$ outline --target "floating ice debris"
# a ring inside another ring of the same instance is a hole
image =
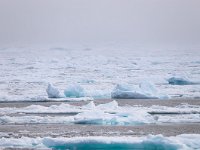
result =
[[[195,150],[200,149],[200,135],[198,134],[183,134],[181,135],[166,137],[162,135],[149,135],[141,137],[132,137],[128,136],[124,137],[106,137],[102,136],[82,137],[70,137],[72,138],[59,137],[55,138],[49,137],[39,138],[41,137],[32,138],[28,137],[12,138],[3,138],[5,137],[0,138],[0,148],[18,148],[29,149],[27,148],[34,149],[48,149],[46,148],[54,149],[58,149],[62,150],[67,149],[71,150],[74,149],[96,149],[113,150],[118,149],[129,150],[131,149],[150,150]]]
[[[68,85],[66,89],[64,91],[65,96],[68,97],[74,97],[78,98],[83,97],[85,96],[85,92],[83,88],[79,85],[78,84],[74,84],[72,85]]]
[[[53,86],[53,85],[49,83],[47,88],[46,91],[48,95],[49,98],[61,98],[61,96],[59,90]]]
[[[151,99],[166,98],[166,99],[169,97],[158,93],[155,87],[152,83],[148,82],[142,82],[139,86],[138,88],[134,88],[128,85],[122,84],[118,84],[112,92],[111,95],[112,98],[121,99]]]
[[[189,85],[198,84],[196,83],[188,80],[188,79],[180,77],[172,77],[168,79],[168,83],[172,85]]]

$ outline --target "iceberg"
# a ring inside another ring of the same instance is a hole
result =
[[[188,79],[180,77],[172,77],[167,80],[169,84],[174,85],[189,85],[198,84],[196,83],[188,80]]]
[[[69,85],[64,91],[64,95],[67,97],[77,98],[84,97],[85,96],[85,92],[83,88],[79,85],[77,84],[72,84],[74,85]]]
[[[49,83],[47,88],[46,91],[48,95],[48,98],[61,98],[62,96],[60,94],[59,90],[51,84]]]

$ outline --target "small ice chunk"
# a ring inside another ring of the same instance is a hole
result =
[[[49,83],[47,88],[46,91],[48,95],[48,98],[61,98],[61,96],[59,90],[51,84]]]
[[[112,98],[123,99],[149,99],[158,98],[155,93],[153,93],[155,89],[156,88],[151,89],[150,91],[150,88],[152,88],[152,85],[148,85],[147,82],[145,86],[145,84],[141,84],[139,89],[133,89],[135,88],[128,86],[130,85],[122,85],[118,84],[112,92],[111,95]],[[145,90],[146,88],[146,92]]]
[[[150,82],[146,82],[148,81],[144,82],[145,81],[142,82],[141,82],[139,86],[142,91],[143,92],[148,95],[157,95],[158,92],[157,89],[156,89],[154,84]]]
[[[77,84],[72,84],[74,85],[69,85],[64,91],[64,95],[67,97],[73,97],[74,99],[74,97],[78,98],[83,97],[85,96],[85,92],[83,88],[79,85]]]
[[[174,85],[192,85],[196,83],[193,82],[188,80],[188,79],[180,77],[172,77],[167,80],[169,84]]]

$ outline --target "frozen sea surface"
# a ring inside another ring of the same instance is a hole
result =
[[[118,83],[119,84],[123,83],[133,86],[138,87],[141,82],[146,81],[150,82],[154,84],[159,93],[167,95],[172,98],[176,97],[185,98],[183,97],[195,98],[200,97],[200,84],[176,85],[168,84],[168,79],[178,76],[182,78],[186,78],[193,83],[199,83],[200,79],[200,50],[185,50],[181,49],[171,50],[138,50],[137,48],[123,47],[114,47],[110,46],[104,47],[89,47],[85,46],[81,47],[72,47],[68,46],[62,47],[48,47],[38,48],[26,47],[0,48],[0,101],[24,101],[22,100],[37,101],[48,100],[48,96],[46,90],[48,83],[52,83],[60,92],[59,94],[64,95],[63,91],[70,85],[78,84],[85,90],[84,96],[91,97],[95,99],[111,97],[111,93]]]

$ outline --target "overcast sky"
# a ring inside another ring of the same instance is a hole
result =
[[[141,43],[150,42],[181,42],[200,43],[200,0],[0,0],[0,44],[11,44],[15,43],[26,44],[49,43],[90,42],[106,42],[110,41],[127,42],[137,42]]]

